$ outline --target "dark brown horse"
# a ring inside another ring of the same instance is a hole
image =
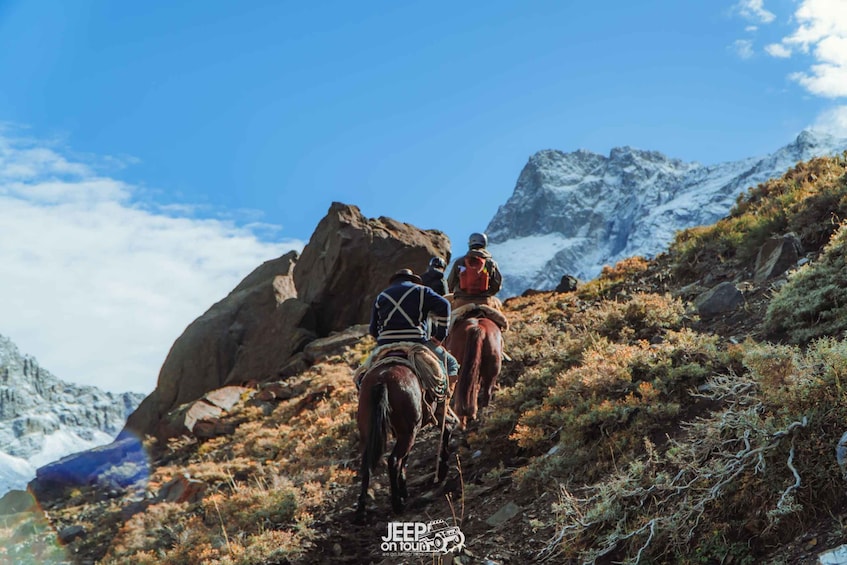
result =
[[[460,421],[460,426],[464,428],[468,420],[472,421],[477,418],[478,410],[487,406],[493,397],[494,389],[502,364],[502,344],[500,327],[493,321],[484,317],[470,317],[455,322],[445,342],[445,347],[461,362],[457,385],[453,397],[453,408]]]
[[[389,429],[393,432],[395,443],[388,458],[388,469],[392,507],[397,514],[403,510],[408,494],[406,483],[406,468],[407,458],[415,442],[416,436],[422,426],[423,415],[422,398],[424,393],[418,378],[408,365],[398,361],[377,364],[363,377],[360,388],[357,417],[362,453],[360,472],[362,483],[356,512],[358,520],[364,516],[370,476],[382,459],[387,447]],[[441,438],[437,482],[444,481],[448,471],[448,447],[452,428],[448,423]]]

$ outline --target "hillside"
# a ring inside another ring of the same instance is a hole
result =
[[[504,308],[512,328],[504,335],[511,360],[505,364],[497,395],[479,424],[456,434],[450,476],[444,486],[431,487],[436,432],[430,428],[417,439],[408,469],[412,499],[403,516],[391,516],[385,472],[377,474],[365,523],[352,523],[357,492],[358,440],[354,417],[357,401],[351,374],[374,344],[360,333],[325,342],[320,361],[282,382],[268,382],[240,392],[241,398],[205,437],[185,437],[161,444],[148,437],[149,469],[132,484],[39,493],[40,508],[5,514],[0,526],[3,562],[284,564],[289,563],[692,563],[815,563],[818,554],[841,544],[847,515],[843,471],[835,452],[847,423],[843,383],[847,370],[847,271],[847,226],[847,154],[799,164],[780,178],[756,186],[740,197],[729,215],[715,224],[680,232],[669,249],[651,260],[633,256],[571,293],[540,292],[508,300]],[[385,556],[379,546],[390,521],[423,522],[439,519],[460,526],[467,547],[459,555],[416,557]],[[788,271],[761,275],[762,246],[791,232],[801,250]],[[707,316],[705,296],[725,282],[743,299]]]

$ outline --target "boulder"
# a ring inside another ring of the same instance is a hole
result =
[[[744,303],[744,296],[732,282],[723,282],[712,288],[699,296],[695,301],[695,305],[700,315],[705,318],[711,317],[735,310]]]
[[[156,388],[129,417],[124,430],[141,435],[153,432],[163,417],[176,407],[199,398],[209,391],[219,388],[227,382],[242,348],[254,338],[260,326],[279,304],[293,298],[294,286],[291,276],[297,256],[293,251],[279,258],[265,262],[251,273],[226,297],[189,325],[173,345],[161,368]]]
[[[86,537],[88,533],[82,525],[72,525],[61,529],[57,534],[58,539],[64,546],[78,539]]]
[[[253,338],[241,348],[234,365],[227,378],[226,384],[240,385],[250,382],[262,382],[282,376],[282,370],[293,355],[301,351],[309,343],[316,338],[314,316],[311,309],[308,305],[296,298],[289,298],[269,313],[259,324]]]
[[[519,514],[521,510],[521,508],[513,502],[510,501],[502,507],[494,514],[487,519],[485,523],[492,527],[497,527]]]
[[[365,324],[369,322],[372,305],[376,297],[386,286],[391,275],[401,268],[409,268],[418,273],[425,271],[432,256],[444,257],[449,263],[450,253],[449,237],[437,230],[425,230],[388,218],[366,219],[357,207],[336,202],[332,204],[327,215],[318,225],[298,261],[294,277],[299,299],[312,307],[315,317],[317,334],[322,337],[357,324]]]
[[[154,434],[165,416],[177,407],[195,401],[209,391],[228,385],[265,382],[301,372],[325,353],[315,347],[313,353],[300,355],[311,342],[356,325],[368,324],[374,299],[386,286],[391,275],[401,268],[410,268],[418,272],[425,270],[432,256],[450,257],[449,238],[438,230],[425,230],[388,218],[366,219],[356,207],[335,202],[331,205],[327,215],[319,224],[299,258],[295,252],[265,263],[248,276],[226,297],[190,325],[174,344],[162,367],[156,388],[129,418],[124,431],[145,434]],[[334,339],[343,341],[349,339],[346,335]]]
[[[782,236],[768,239],[759,249],[755,265],[754,282],[761,283],[779,276],[797,264],[802,253],[802,245],[799,238],[794,233],[789,233]]]
[[[187,503],[195,503],[201,500],[207,488],[207,484],[205,482],[191,478],[187,473],[181,473],[160,488],[154,500],[158,502]]]
[[[577,290],[578,286],[578,279],[571,275],[565,274],[567,275],[563,275],[559,283],[555,289],[555,292],[559,293],[572,292]]]
[[[340,332],[335,332],[329,336],[315,340],[308,344],[304,349],[305,358],[312,364],[318,363],[332,356],[342,353],[344,349],[357,343],[369,334],[369,326],[365,324],[359,324]]]
[[[158,424],[155,431],[155,435],[158,440],[163,442],[170,438],[186,435],[193,435],[200,438],[207,438],[232,433],[235,426],[222,424],[219,419],[247,396],[252,395],[253,389],[236,386],[227,386],[209,392],[199,399],[185,404],[166,415]]]

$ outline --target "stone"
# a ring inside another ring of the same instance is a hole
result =
[[[161,487],[155,498],[155,502],[190,503],[195,503],[201,500],[208,486],[202,481],[193,479],[185,473],[182,473]]]
[[[385,217],[366,219],[357,207],[333,202],[325,218],[321,220],[300,257],[293,273],[299,299],[312,307],[316,317],[318,336],[328,336],[333,331],[341,331],[351,326],[369,322],[372,305],[377,295],[387,286],[390,275],[402,268],[409,268],[419,274],[425,271],[432,256],[451,258],[449,238],[442,232],[435,230],[425,230]]]
[[[79,538],[86,537],[87,532],[83,526],[79,525],[73,525],[60,529],[57,535],[60,542],[65,545],[70,543]]]
[[[513,502],[511,501],[502,507],[493,515],[486,520],[486,524],[492,527],[496,527],[504,523],[520,513],[521,508]]]
[[[577,278],[567,274],[563,275],[559,283],[555,288],[555,292],[559,293],[570,292],[576,291],[578,286],[578,282]]]
[[[176,407],[199,398],[208,392],[224,385],[233,369],[240,351],[255,335],[260,324],[280,303],[292,298],[293,284],[279,282],[278,277],[291,277],[298,254],[293,251],[276,259],[265,262],[246,277],[224,298],[212,306],[208,311],[191,323],[173,345],[162,366],[155,389],[128,418],[124,431],[132,431],[139,435],[153,433],[162,418]]]
[[[254,399],[261,402],[280,401],[287,400],[295,396],[297,393],[293,387],[284,382],[271,382],[261,386]]]
[[[249,388],[238,386],[227,386],[209,392],[202,398],[208,403],[218,407],[225,411],[229,411],[246,397],[252,394],[253,391]]]
[[[723,282],[702,294],[695,300],[695,305],[701,317],[706,318],[733,311],[744,303],[744,298],[742,293],[737,289],[736,285],[730,282]]]
[[[159,441],[163,442],[170,438],[186,435],[192,435],[196,437],[206,439],[220,435],[228,435],[234,433],[234,424],[220,422],[220,418],[227,412],[243,401],[249,399],[254,393],[253,389],[237,386],[226,386],[206,393],[201,399],[184,404],[170,413],[160,421],[156,428],[155,435]]]
[[[759,249],[755,265],[754,282],[761,283],[781,275],[791,268],[796,266],[802,252],[802,246],[799,238],[793,232],[779,237],[774,237],[767,240]]]
[[[339,332],[335,332],[327,337],[314,340],[305,347],[303,352],[307,360],[313,364],[318,363],[332,356],[342,353],[344,349],[355,344],[369,334],[369,326],[366,324],[359,324],[351,327]]]
[[[162,366],[156,388],[128,418],[124,431],[139,435],[155,434],[171,425],[162,423],[174,409],[197,400],[210,391],[226,386],[265,382],[300,373],[316,360],[332,354],[359,338],[345,331],[352,326],[368,324],[374,298],[387,286],[390,276],[400,268],[408,267],[420,272],[426,269],[431,256],[450,257],[450,244],[446,234],[436,230],[425,230],[385,217],[366,219],[357,207],[334,202],[301,254],[292,252],[263,264],[246,277],[232,292],[189,325],[172,347]],[[308,354],[304,352],[311,342],[328,339],[312,346]],[[173,437],[171,429],[164,436]]]

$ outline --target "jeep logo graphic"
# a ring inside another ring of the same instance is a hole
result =
[[[419,522],[387,522],[387,534],[381,538],[381,550],[385,553],[393,554],[410,553],[447,553],[460,550],[464,545],[465,537],[458,526],[450,526],[443,520],[436,520],[425,523]]]

